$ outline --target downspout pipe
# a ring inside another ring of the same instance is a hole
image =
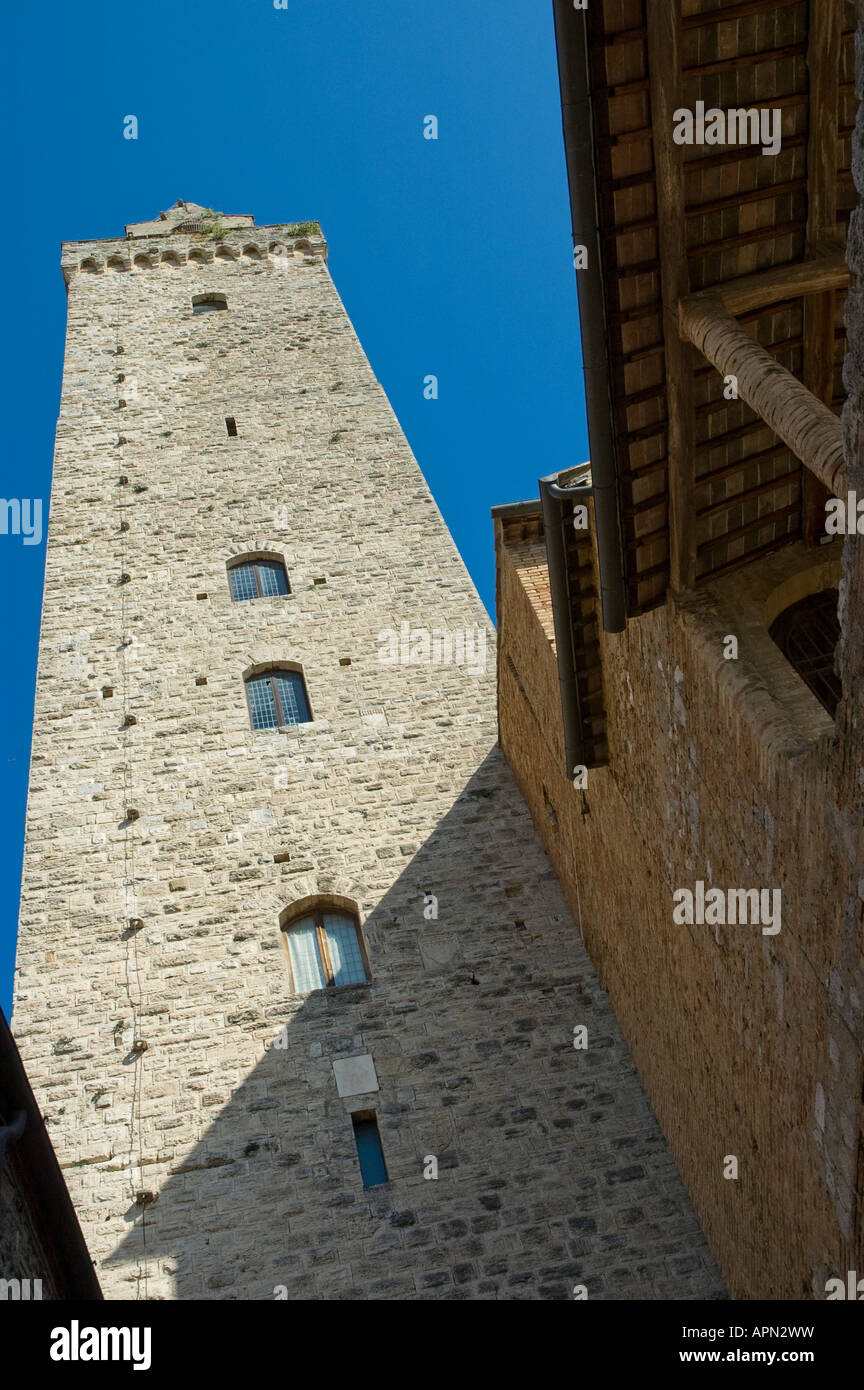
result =
[[[558,485],[558,473],[540,480],[540,491],[548,565],[565,748],[566,774],[571,779],[576,767],[584,764],[581,715],[573,639],[573,629],[566,561],[564,527],[572,522],[569,512],[565,513],[564,502],[592,497],[595,491],[591,485],[563,488]]]
[[[603,627],[606,632],[622,632],[626,621],[625,590],[616,475],[616,461],[607,342],[607,318],[603,281],[589,68],[587,10],[575,10],[571,0],[553,0],[562,104],[563,131],[569,185],[574,245],[587,248],[587,266],[576,273],[597,543]]]

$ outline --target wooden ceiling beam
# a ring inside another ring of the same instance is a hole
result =
[[[683,21],[683,29],[704,28],[725,22],[738,22],[744,17],[799,4],[799,0],[739,0],[739,3],[722,8],[686,16]]]
[[[706,299],[719,300],[728,313],[736,316],[801,296],[818,295],[846,289],[849,284],[850,276],[842,243],[824,240],[813,248],[813,254],[806,259],[734,279],[689,297],[694,302]]]
[[[836,234],[837,210],[837,133],[840,115],[837,79],[840,64],[843,24],[843,0],[809,0],[809,21],[807,59],[809,78],[809,106],[807,167],[808,185],[807,247],[812,248]],[[834,395],[834,291],[832,287],[804,302],[803,336],[804,344],[803,381],[817,398],[830,406]],[[826,489],[808,473],[802,495],[802,534],[809,544],[816,545],[824,533]]]
[[[702,352],[723,376],[736,378],[738,395],[746,402],[834,496],[846,494],[848,485],[841,421],[830,409],[779,363],[746,332],[717,299],[699,297],[683,301],[680,307],[681,334]]]
[[[657,240],[660,261],[669,429],[667,442],[670,540],[670,587],[679,592],[694,588],[696,569],[694,495],[694,426],[692,409],[694,356],[690,347],[678,334],[678,302],[687,296],[690,288],[686,238],[684,164],[683,147],[673,142],[674,112],[683,105],[681,72],[683,44],[680,0],[646,0],[647,55],[651,87],[651,127],[656,178]]]

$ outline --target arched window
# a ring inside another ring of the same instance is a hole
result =
[[[257,558],[253,560],[238,561],[229,565],[229,578],[232,600],[236,602],[259,597],[279,596],[290,593],[290,586],[284,564],[281,560],[274,558]]]
[[[370,974],[358,920],[354,915],[322,905],[309,910],[299,918],[290,918],[282,924],[288,953],[292,993],[304,993],[319,989],[340,987],[367,982]]]
[[[300,671],[274,668],[261,674],[248,677],[245,683],[252,727],[256,730],[289,726],[311,722],[312,718],[303,675]]]
[[[227,310],[227,299],[225,295],[219,294],[202,295],[193,296],[192,303],[193,314],[199,314]]]
[[[770,627],[771,637],[833,719],[842,693],[840,680],[835,671],[835,652],[840,634],[838,611],[839,594],[835,587],[808,596],[782,611]]]

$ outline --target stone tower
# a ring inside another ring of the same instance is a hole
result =
[[[182,203],[120,239],[64,245],[68,328],[47,557],[14,1014],[15,1031],[107,1296],[118,1298],[559,1298],[698,1298],[721,1289],[720,1280],[558,885],[497,743],[493,629],[334,289],[318,224],[269,226]]]

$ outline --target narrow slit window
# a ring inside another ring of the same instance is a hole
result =
[[[389,1181],[377,1120],[375,1113],[362,1112],[351,1115],[364,1189],[384,1184]]]
[[[236,422],[234,417],[226,417],[225,421],[228,435],[230,437],[237,437],[237,429]]]

